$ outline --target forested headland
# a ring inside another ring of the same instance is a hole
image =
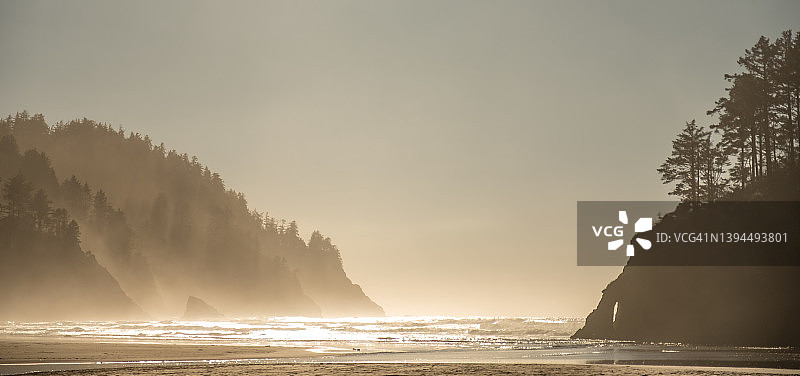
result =
[[[800,200],[800,41],[800,34],[785,30],[774,42],[763,36],[737,60],[743,71],[723,76],[729,84],[727,95],[717,100],[708,112],[712,119],[707,129],[691,119],[673,142],[673,152],[658,169],[663,183],[674,184],[670,194],[682,200],[674,212],[666,214],[655,224],[651,232],[669,233],[686,230],[686,224],[722,228],[757,229],[780,224],[794,241],[800,226],[796,202]],[[574,334],[574,338],[598,338],[642,341],[757,346],[800,346],[800,301],[795,290],[800,283],[800,268],[791,243],[781,250],[790,262],[781,264],[764,262],[776,256],[774,249],[758,242],[678,244],[668,242],[630,257],[621,274],[605,288],[596,309],[587,316],[585,326]],[[703,264],[687,264],[687,260],[705,260]],[[748,262],[728,263],[735,256]],[[751,201],[776,201],[771,203],[757,203]]]
[[[50,273],[39,273],[24,266],[34,262],[79,279],[85,272],[64,261],[68,251],[72,259],[95,263],[92,268],[106,269],[109,278],[97,284],[115,285],[138,306],[153,317],[181,315],[189,295],[200,297],[228,316],[247,315],[383,315],[382,309],[365,295],[359,286],[351,282],[344,271],[340,251],[330,238],[315,230],[307,241],[300,237],[297,222],[278,219],[250,208],[243,194],[227,187],[219,174],[202,165],[197,157],[167,149],[163,143],[155,144],[148,136],[111,127],[85,118],[48,124],[43,115],[23,111],[0,119],[0,184],[3,188],[0,236],[15,240],[0,247],[1,264],[9,268],[13,258],[20,267],[0,284],[0,296],[30,296],[29,303],[42,308],[46,318],[74,317],[77,309],[67,309],[69,296],[41,299],[28,291],[33,284],[40,284],[41,296],[57,284]],[[64,283],[78,295],[94,296],[84,285]],[[0,310],[0,318],[14,314],[13,307]],[[126,307],[126,315],[138,309]],[[63,303],[62,309],[50,309]]]

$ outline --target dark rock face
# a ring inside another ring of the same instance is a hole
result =
[[[334,263],[329,263],[316,267],[311,267],[309,271],[298,271],[298,277],[302,284],[303,289],[307,292],[312,299],[322,307],[321,312],[322,316],[327,317],[372,316],[384,316],[385,312],[365,294],[360,286],[352,282],[347,276],[340,264]]]
[[[677,266],[689,256],[685,250],[675,252],[643,253],[644,257],[632,256],[620,276],[607,286],[597,307],[586,319],[585,326],[574,334],[572,338],[633,340],[642,341],[761,346],[800,346],[800,299],[797,294],[800,283],[800,266]],[[711,207],[712,213],[701,210],[667,218],[655,226],[654,231],[669,232],[677,222],[697,220],[701,216],[718,216]],[[750,213],[729,218],[725,220],[755,223],[775,220],[775,215]],[[692,249],[700,254],[698,260],[710,260],[720,256],[711,245]],[[745,255],[744,249],[761,251],[759,244],[748,243],[733,246],[733,251]],[[798,218],[797,213],[783,213]]]
[[[800,283],[800,267],[663,267],[627,266],[619,277],[608,285],[596,309],[587,317],[585,326],[574,334],[572,338],[614,339],[643,341],[743,345],[800,345],[800,326],[797,322],[800,312],[796,290]]]
[[[106,269],[100,265],[91,253],[85,253],[78,244],[35,230],[32,224],[16,218],[2,218],[0,222],[0,320],[32,321],[37,320],[68,320],[149,319],[148,315],[127,296]]]
[[[225,317],[211,306],[199,298],[193,296],[189,296],[187,301],[185,313],[181,319],[188,320],[217,319]]]

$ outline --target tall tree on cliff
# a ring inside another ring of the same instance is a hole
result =
[[[708,140],[710,133],[697,126],[695,120],[687,123],[682,131],[673,142],[673,149],[671,154],[658,170],[664,184],[677,182],[674,189],[668,194],[678,196],[685,200],[698,201],[702,199],[702,192],[703,172],[706,168],[706,164],[710,146]]]

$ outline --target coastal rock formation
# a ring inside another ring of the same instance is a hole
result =
[[[189,296],[186,305],[185,313],[181,319],[186,320],[218,319],[225,317],[211,306],[199,298],[193,296]]]
[[[0,320],[22,320],[26,321],[49,320],[145,319],[149,317],[123,291],[115,279],[100,265],[92,254],[83,252],[78,243],[66,236],[41,231],[24,218],[10,216],[0,219],[0,303]]]
[[[619,277],[607,286],[597,307],[586,319],[585,326],[574,334],[573,338],[603,339],[759,346],[800,346],[800,299],[796,293],[800,282],[800,266],[763,266],[768,265],[799,265],[797,252],[785,252],[781,255],[769,254],[764,245],[748,242],[720,247],[707,243],[690,246],[675,244],[655,250],[639,252],[629,260]],[[768,224],[787,223],[790,238],[797,235],[800,223],[795,223],[800,216],[796,211],[797,205],[780,205],[768,212],[749,210],[733,215],[725,210],[729,205],[712,205],[688,211],[683,203],[675,212],[667,215],[652,231],[670,233],[686,222],[698,221],[723,226],[738,224],[740,228],[750,226],[754,228]],[[729,260],[729,266],[712,266],[721,259]],[[679,265],[708,265],[704,266],[683,266]]]

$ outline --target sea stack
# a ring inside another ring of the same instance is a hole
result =
[[[215,319],[224,318],[224,316],[211,306],[199,298],[193,296],[189,296],[186,305],[186,309],[182,319],[185,320],[192,320]]]

